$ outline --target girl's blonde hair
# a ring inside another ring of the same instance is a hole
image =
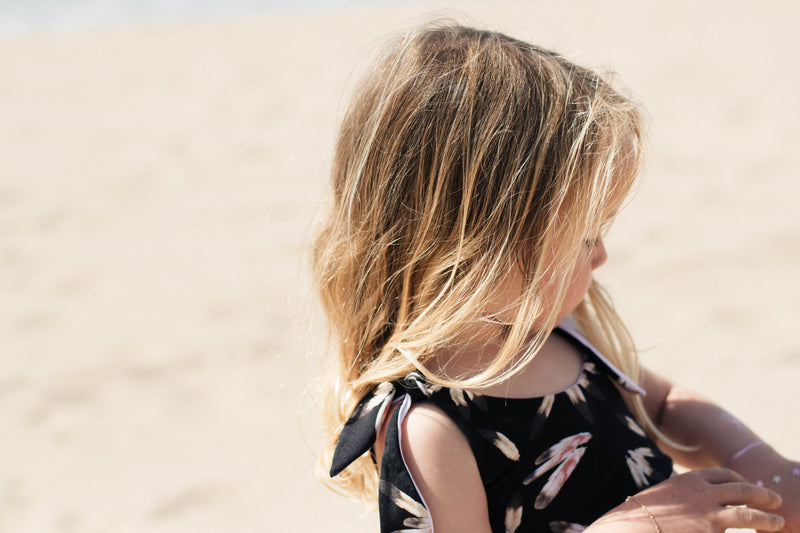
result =
[[[426,25],[391,41],[362,82],[341,124],[331,175],[332,203],[313,241],[313,271],[337,358],[323,412],[327,442],[319,464],[326,473],[337,437],[356,404],[377,384],[398,379],[417,369],[431,382],[457,388],[477,388],[505,380],[531,360],[556,323],[575,263],[624,201],[639,169],[643,136],[639,108],[594,72],[575,65],[555,53],[500,34],[449,24]],[[573,316],[588,339],[628,375],[638,376],[637,358],[630,336],[599,286],[595,282]],[[486,322],[503,324],[503,345],[489,366],[474,376],[447,376],[431,364],[433,354],[458,344],[467,326]],[[368,501],[376,495],[377,472],[371,458],[365,457],[330,481],[340,490]],[[485,305],[515,267],[521,273],[522,293],[508,309],[514,319],[502,319]],[[636,397],[637,415],[650,431],[659,434]]]

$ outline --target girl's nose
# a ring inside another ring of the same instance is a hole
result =
[[[596,269],[603,265],[607,260],[608,256],[602,238],[598,237],[593,248],[591,260],[591,268]]]

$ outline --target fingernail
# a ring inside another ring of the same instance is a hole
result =
[[[779,493],[775,493],[777,500],[776,507],[780,507],[782,505],[783,501],[782,497]]]

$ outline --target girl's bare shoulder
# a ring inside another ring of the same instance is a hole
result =
[[[485,492],[474,456],[467,440],[457,425],[439,408],[429,402],[422,402],[411,407],[402,424],[401,447],[407,467],[431,515],[437,533],[458,532],[464,531],[489,532],[488,509]]]

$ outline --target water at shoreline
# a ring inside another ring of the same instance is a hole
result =
[[[323,11],[373,3],[366,0],[227,0],[223,2],[216,0],[1,0],[0,5],[0,36],[10,36],[34,33],[71,33],[93,29],[142,24],[158,24],[263,15],[279,12],[296,11]],[[381,3],[398,3],[405,0],[381,0]]]

